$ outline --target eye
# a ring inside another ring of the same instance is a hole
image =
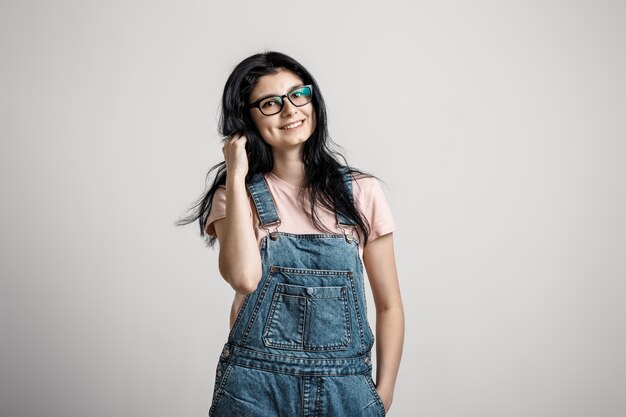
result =
[[[270,98],[260,103],[261,108],[266,109],[270,109],[276,106],[280,106],[281,102],[280,102],[278,97],[274,97],[276,98]]]
[[[307,98],[311,97],[311,88],[307,86],[303,86],[295,90],[291,93],[291,97],[296,98]]]

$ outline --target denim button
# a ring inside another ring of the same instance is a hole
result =
[[[307,288],[306,292],[310,295],[312,295],[314,293],[314,289],[312,288]]]
[[[224,357],[228,357],[229,353],[230,353],[228,349],[224,349],[223,354]]]
[[[222,374],[221,370],[218,370],[217,372],[217,376],[220,377]]]
[[[366,364],[369,364],[370,363],[370,359],[369,357],[365,357],[364,361],[365,361]]]

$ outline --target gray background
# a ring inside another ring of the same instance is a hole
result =
[[[216,127],[221,90],[234,64],[251,54],[273,48],[296,57],[315,75],[327,100],[331,135],[344,148],[350,163],[380,176],[399,228],[394,239],[406,315],[405,349],[391,416],[619,417],[626,415],[625,256],[626,251],[625,122],[625,3],[616,1],[545,1],[331,2],[85,1],[5,1],[0,2],[1,266],[0,301],[0,413],[2,417],[63,416],[206,416],[218,355],[227,335],[232,289],[217,275],[217,251],[205,249],[196,224],[178,228],[173,225],[204,189],[204,173],[222,158]]]

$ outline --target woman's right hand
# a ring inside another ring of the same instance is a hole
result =
[[[241,133],[235,133],[226,141],[222,149],[224,159],[226,163],[227,175],[246,177],[248,171],[248,158],[245,146],[247,140],[246,136]]]

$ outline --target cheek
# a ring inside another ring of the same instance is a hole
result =
[[[257,130],[263,140],[268,144],[268,140],[271,141],[274,134],[273,131],[273,125],[270,120],[266,119],[262,119],[254,118],[253,120]]]
[[[267,120],[263,119],[261,119],[258,115],[254,115],[252,118],[254,124],[258,131],[261,132],[267,129],[268,125]]]
[[[274,129],[277,127],[275,126],[274,125],[274,124],[268,121],[265,121],[259,124],[260,128],[260,131],[265,132],[268,134],[272,134]]]
[[[316,119],[316,115],[314,111],[312,111],[311,114],[310,118],[311,122],[311,131],[315,130],[317,121]]]

